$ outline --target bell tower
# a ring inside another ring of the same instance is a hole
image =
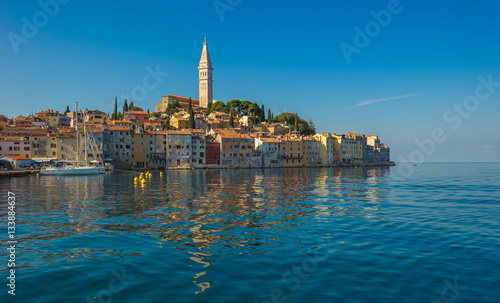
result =
[[[213,101],[213,85],[212,72],[213,70],[209,52],[207,40],[205,36],[205,41],[203,44],[203,48],[201,58],[199,64],[199,106],[202,108],[207,108],[209,103],[211,104]]]

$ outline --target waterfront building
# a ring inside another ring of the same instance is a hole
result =
[[[319,157],[318,162],[321,162],[321,164],[326,165],[332,165],[334,160],[333,158],[334,152],[334,139],[330,133],[323,132],[314,135],[313,138],[319,142]]]
[[[355,163],[357,164],[362,163],[363,149],[362,145],[363,141],[360,136],[349,133],[347,134],[333,134],[334,142],[334,149],[338,152],[339,156],[339,161],[343,163]]]
[[[57,159],[57,134],[53,134],[41,135],[34,135],[30,136],[31,145],[32,153],[32,159],[36,161],[46,161],[46,162]]]
[[[27,158],[31,158],[31,144],[29,138],[24,136],[16,136],[14,137],[4,137],[0,138],[0,155],[15,155],[22,156]]]
[[[167,130],[166,133],[166,168],[175,167],[179,168],[182,167],[186,168],[191,166],[191,147],[192,133],[188,130]]]
[[[285,137],[281,139],[282,149],[282,163],[281,161],[283,167],[296,166],[301,166],[304,164],[302,155],[301,150],[302,142],[298,139]]]
[[[104,157],[103,153],[104,137],[103,130],[101,126],[91,125],[93,126],[87,126],[87,160],[89,163],[104,164],[103,161]],[[85,138],[83,134],[81,141],[83,142]],[[84,160],[84,158],[80,158],[80,160]]]
[[[282,145],[281,141],[276,138],[266,137],[254,137],[254,143],[255,149],[262,152],[263,165],[266,167],[276,167],[281,165]]]
[[[51,142],[51,148],[55,147],[56,152],[55,156],[58,161],[67,161],[72,162],[76,161],[77,148],[76,145],[76,132],[64,132],[57,135],[55,142]]]
[[[149,155],[149,164],[150,168],[155,169],[165,168],[166,164],[166,137],[165,132],[161,131],[150,131],[150,139],[151,141],[150,146],[152,149]]]
[[[109,161],[111,160],[115,168],[122,169],[126,169],[130,168],[131,160],[130,147],[131,131],[131,127],[119,126],[108,126],[104,131],[103,135],[104,139],[103,152],[105,161]]]
[[[251,167],[251,161],[253,145],[253,139],[247,134],[229,134],[220,132],[217,136],[215,140],[220,143],[221,149],[221,162],[222,166],[233,167]]]
[[[203,44],[203,48],[201,58],[199,64],[199,107],[206,109],[208,105],[213,103],[213,76],[212,78],[213,69],[208,47],[206,36]]]
[[[207,167],[214,166],[220,166],[220,143],[212,140],[207,139],[206,144],[206,163]]]
[[[130,151],[131,157],[131,168],[136,169],[149,169],[149,164],[150,160],[149,157],[152,151],[152,146],[153,144],[150,133],[145,132],[141,129],[137,129],[136,131],[131,133],[130,145],[131,147]]]
[[[254,167],[262,167],[263,165],[263,161],[262,152],[258,150],[254,149],[253,151],[252,149],[252,153],[251,166]]]
[[[204,167],[206,163],[206,143],[207,141],[204,135],[200,134],[193,134],[191,141],[191,152],[192,156],[191,159],[191,165],[198,168],[200,167]]]
[[[385,145],[386,144],[381,143],[380,138],[376,135],[369,135],[371,136],[367,136],[367,143],[369,150],[373,150],[372,162],[378,163],[385,162],[389,162],[390,160],[390,150],[389,146]]]
[[[321,164],[320,157],[320,142],[315,140],[311,137],[307,137],[309,138],[303,139],[303,142],[307,145],[307,149],[305,154],[305,158],[310,165],[317,165]]]

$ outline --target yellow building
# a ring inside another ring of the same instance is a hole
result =
[[[282,150],[282,167],[298,166],[302,166],[304,163],[301,149],[303,144],[301,140],[292,138],[281,138]]]
[[[147,133],[131,133],[131,164],[132,168],[139,169],[149,169],[149,155],[152,150],[152,146],[150,146],[152,141],[151,134]]]
[[[346,163],[357,163],[359,164],[363,162],[363,135],[349,132],[345,134],[333,134],[334,149],[338,152],[339,157],[339,161]]]
[[[319,142],[319,162],[320,162],[325,165],[332,165],[334,162],[334,137],[329,133],[323,132],[321,133],[316,134],[313,136],[314,140],[315,140]]]

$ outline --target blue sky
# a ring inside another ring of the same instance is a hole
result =
[[[398,161],[424,154],[424,161],[500,161],[500,118],[500,86],[479,89],[481,93],[488,92],[489,96],[483,100],[476,99],[476,87],[482,83],[477,77],[500,82],[500,23],[497,15],[500,5],[494,1],[457,1],[442,3],[430,1],[326,1],[307,2],[303,1],[222,0],[218,1],[123,1],[110,3],[97,1],[62,1],[53,17],[43,19],[41,6],[35,1],[4,1],[0,2],[0,113],[13,117],[48,108],[64,111],[65,107],[79,100],[80,106],[112,112],[115,97],[130,95],[148,73],[147,67],[169,73],[157,86],[147,91],[145,97],[133,104],[152,110],[165,94],[176,94],[198,98],[198,67],[204,37],[207,35],[214,68],[214,98],[218,100],[245,99],[263,104],[277,114],[284,111],[297,112],[303,118],[313,120],[318,130],[340,133],[354,131],[379,135],[385,143],[391,146],[392,159]],[[32,23],[34,17],[39,17],[36,35],[13,47],[12,36],[23,37],[24,17]],[[370,11],[378,13],[383,9],[389,13],[391,19],[382,26]],[[357,48],[357,52],[349,55],[349,63],[340,46],[343,42]],[[442,129],[447,138],[438,144],[431,136],[434,129]],[[370,40],[356,46],[356,26]],[[461,106],[468,99],[468,108],[462,116],[454,110],[454,105]],[[415,140],[432,140],[427,151],[416,144]]]

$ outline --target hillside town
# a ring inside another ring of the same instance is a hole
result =
[[[105,163],[116,169],[158,169],[299,167],[367,165],[391,165],[389,147],[381,142],[378,136],[349,132],[342,134],[321,132],[317,133],[311,121],[307,122],[296,114],[284,113],[275,117],[270,110],[265,114],[264,106],[250,101],[231,100],[226,103],[213,100],[212,64],[206,40],[205,41],[199,66],[199,99],[170,94],[162,97],[152,113],[124,100],[122,111],[118,111],[117,99],[115,97],[115,111],[111,114],[98,110],[84,110],[71,111],[68,106],[65,112],[49,109],[12,119],[0,114],[0,168],[17,168],[28,167],[35,163],[42,165],[64,161],[69,162],[84,159],[89,163]],[[77,140],[76,125],[82,140]]]

